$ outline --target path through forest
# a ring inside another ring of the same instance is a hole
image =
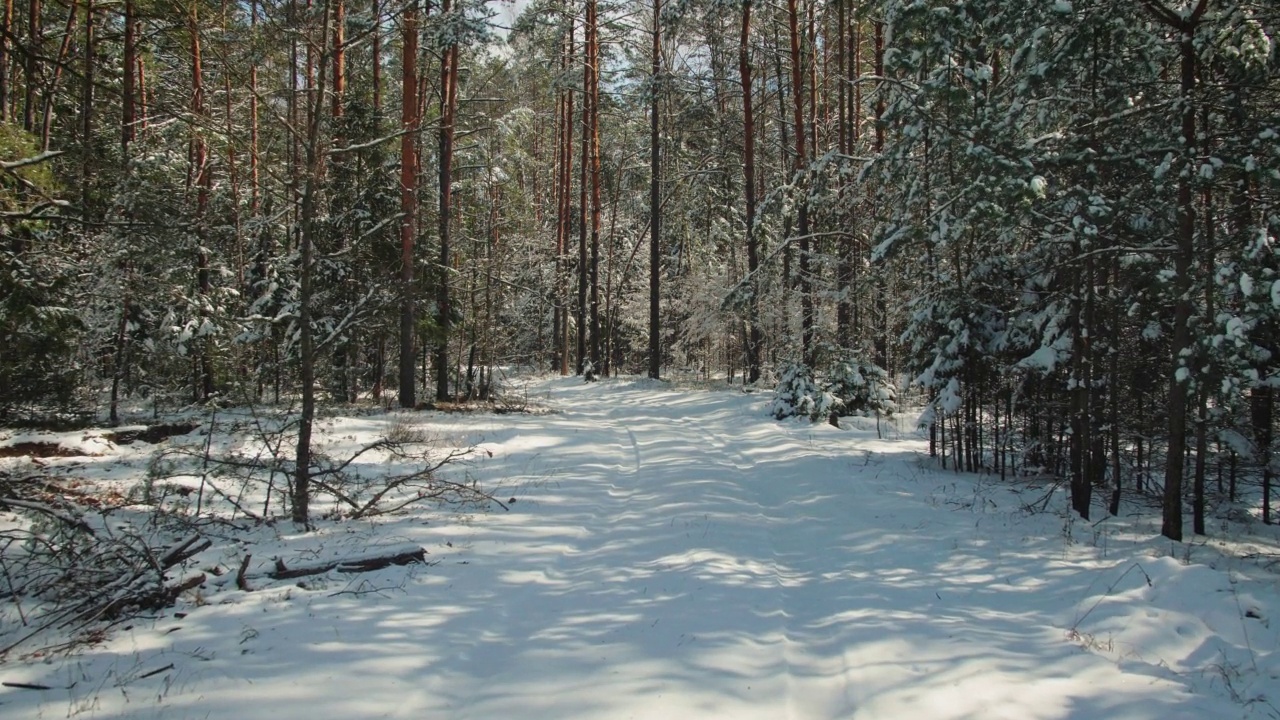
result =
[[[891,440],[879,440],[869,421],[858,431],[768,421],[748,397],[726,392],[671,392],[641,381],[604,388],[557,382],[550,397],[563,410],[542,424],[546,487],[531,497],[533,519],[503,532],[473,525],[473,552],[491,566],[503,566],[499,588],[481,573],[469,573],[459,603],[493,607],[499,620],[439,682],[437,690],[455,717],[956,718],[1169,717],[1240,712],[1215,700],[1188,696],[1185,684],[1139,647],[1111,658],[1083,650],[1070,625],[1127,565],[1064,538],[1061,519],[1027,515],[1022,498],[979,480],[924,469],[919,439],[886,427]]]
[[[1091,526],[1052,512],[1033,514],[1023,508],[1045,490],[930,469],[917,436],[887,425],[880,440],[871,419],[843,429],[768,419],[762,396],[729,391],[677,390],[649,381],[611,381],[590,385],[556,378],[531,385],[531,397],[555,410],[547,415],[422,415],[423,426],[442,437],[478,442],[482,453],[465,472],[517,499],[511,510],[455,516],[418,514],[380,523],[330,527],[312,536],[262,537],[254,557],[305,544],[320,555],[371,542],[420,542],[437,565],[244,592],[216,591],[185,617],[143,623],[68,663],[0,666],[4,679],[73,687],[69,691],[0,691],[0,714],[8,717],[319,718],[383,717],[472,719],[663,718],[983,718],[1188,718],[1273,717],[1280,674],[1271,612],[1279,609],[1273,576],[1201,547],[1217,568],[1168,556],[1143,520]],[[373,434],[384,419],[336,421],[328,433]],[[170,662],[174,669],[145,679],[143,673]]]

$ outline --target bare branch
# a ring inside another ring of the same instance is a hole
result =
[[[42,163],[57,157],[63,155],[65,151],[59,150],[45,150],[37,155],[13,161],[0,161],[0,169],[8,171],[14,171],[21,168]]]

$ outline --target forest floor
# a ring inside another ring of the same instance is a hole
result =
[[[1127,503],[1121,517],[1084,522],[1067,513],[1065,491],[1037,482],[951,472],[934,467],[908,416],[894,424],[852,419],[844,427],[773,420],[764,412],[769,394],[673,386],[651,380],[529,379],[528,396],[544,413],[382,413],[324,419],[320,442],[355,446],[408,422],[440,443],[478,450],[442,472],[458,480],[475,480],[510,507],[451,511],[423,506],[368,521],[323,521],[309,534],[282,523],[239,533],[209,531],[214,545],[191,562],[192,568],[222,568],[227,574],[180,598],[177,606],[121,627],[69,654],[26,654],[0,663],[0,716],[8,718],[219,718],[249,720],[374,718],[722,718],[1035,719],[1039,718],[1280,718],[1280,552],[1273,527],[1215,518],[1210,538],[1179,545],[1160,539],[1158,509],[1149,500]],[[40,462],[123,492],[141,479],[149,447],[111,444],[82,433],[74,436],[94,457],[49,457]],[[261,576],[275,559],[346,557],[376,548],[423,546],[429,562],[356,574],[331,573],[275,582]],[[252,592],[225,581],[249,552]],[[0,433],[0,445],[33,440]]]

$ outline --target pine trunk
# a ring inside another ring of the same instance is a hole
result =
[[[444,50],[442,66],[441,105],[441,123],[439,137],[439,223],[440,249],[437,282],[437,307],[439,315],[438,342],[436,346],[436,398],[442,401],[450,399],[448,376],[450,368],[448,346],[451,327],[450,283],[451,265],[450,222],[452,187],[452,168],[457,98],[458,63],[458,46],[455,42]],[[444,0],[442,12],[445,17],[452,11],[451,0]]]
[[[43,42],[42,14],[40,0],[29,0],[28,6],[27,41],[26,56],[24,66],[24,80],[25,90],[23,120],[23,128],[30,133],[35,131],[36,106],[38,101],[37,88],[40,83],[42,46]]]
[[[599,373],[602,366],[601,341],[599,264],[600,257],[601,203],[601,166],[599,128],[599,39],[597,0],[587,0],[587,68],[590,130],[588,139],[590,168],[590,194],[591,250],[589,274],[590,286],[590,360],[595,373]]]
[[[584,17],[583,61],[584,65],[583,82],[583,106],[581,111],[582,137],[580,148],[578,228],[577,300],[576,315],[576,375],[587,375],[589,360],[587,353],[588,312],[588,294],[589,280],[587,230],[588,204],[588,170],[591,156],[590,149],[591,127],[590,123],[592,96],[590,92],[589,49],[589,36]]]
[[[197,128],[193,137],[192,168],[196,196],[195,221],[197,246],[196,251],[196,273],[198,294],[206,299],[211,293],[211,271],[207,245],[208,239],[206,229],[208,207],[212,181],[208,158],[208,146],[201,129]],[[192,62],[192,97],[191,110],[193,117],[203,119],[205,114],[202,47],[197,6],[193,4],[189,14],[189,31]],[[195,391],[195,401],[206,402],[214,395],[214,380],[211,339],[206,336],[198,339],[197,377]]]
[[[813,331],[813,302],[810,273],[810,254],[808,186],[806,179],[808,166],[806,142],[804,63],[801,45],[799,0],[787,0],[791,71],[791,89],[793,105],[793,129],[795,148],[794,179],[796,196],[795,201],[798,206],[796,231],[798,236],[798,282],[801,304],[801,351],[803,362],[812,368],[814,362]]]
[[[755,125],[750,50],[750,35],[752,8],[752,0],[744,0],[743,4],[739,48],[739,72],[743,95],[744,140],[743,161],[745,205],[745,228],[749,283],[747,355],[747,383],[754,384],[760,377],[762,335],[760,325],[758,292],[759,280],[756,276],[759,269],[759,254],[758,237],[755,231],[756,201],[755,156]]]
[[[310,529],[309,519],[311,438],[315,407],[315,349],[311,325],[312,319],[313,250],[318,229],[318,195],[324,167],[320,133],[322,112],[319,103],[325,94],[326,68],[321,63],[314,87],[309,87],[308,125],[305,140],[306,177],[302,195],[300,239],[299,301],[300,366],[302,399],[295,459],[295,470],[292,501],[292,521]],[[325,47],[330,28],[330,15],[325,12],[318,44],[313,37],[308,49]]]
[[[649,290],[649,378],[659,379],[661,362],[660,325],[660,285],[661,165],[660,127],[659,112],[661,57],[661,0],[653,0],[653,22],[651,67],[652,91],[650,106],[650,267]]]
[[[400,231],[401,251],[401,289],[399,380],[399,405],[404,408],[415,407],[415,344],[414,241],[416,230],[417,198],[417,168],[416,135],[419,124],[417,95],[418,11],[416,0],[410,0],[403,17],[402,84],[401,145],[400,159],[401,211]]]
[[[1168,448],[1163,499],[1162,535],[1176,541],[1183,539],[1183,482],[1187,444],[1187,424],[1190,371],[1183,354],[1191,350],[1190,322],[1193,310],[1191,297],[1196,215],[1191,176],[1196,150],[1196,120],[1193,95],[1196,77],[1196,52],[1193,37],[1208,0],[1201,0],[1195,10],[1185,19],[1173,15],[1158,5],[1157,16],[1162,10],[1169,16],[1161,19],[1180,32],[1181,69],[1180,82],[1181,112],[1181,131],[1185,169],[1179,175],[1177,193],[1178,215],[1178,231],[1174,250],[1175,276],[1173,284],[1175,296],[1172,346],[1167,407]]]
[[[0,122],[9,122],[11,118],[10,107],[12,100],[12,95],[10,75],[11,61],[10,36],[14,34],[15,27],[13,22],[14,16],[13,0],[4,0],[4,5],[0,13]]]

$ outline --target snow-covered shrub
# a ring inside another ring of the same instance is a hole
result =
[[[837,398],[818,384],[811,368],[802,363],[793,363],[782,366],[779,381],[775,389],[775,394],[769,408],[770,413],[778,420],[790,417],[802,416],[814,421],[828,418],[832,412],[838,409],[840,402]]]
[[[890,415],[896,411],[896,391],[887,372],[873,363],[863,361],[853,357],[845,357],[833,362],[824,379],[823,386],[839,403],[836,413],[842,416],[871,414]]]

